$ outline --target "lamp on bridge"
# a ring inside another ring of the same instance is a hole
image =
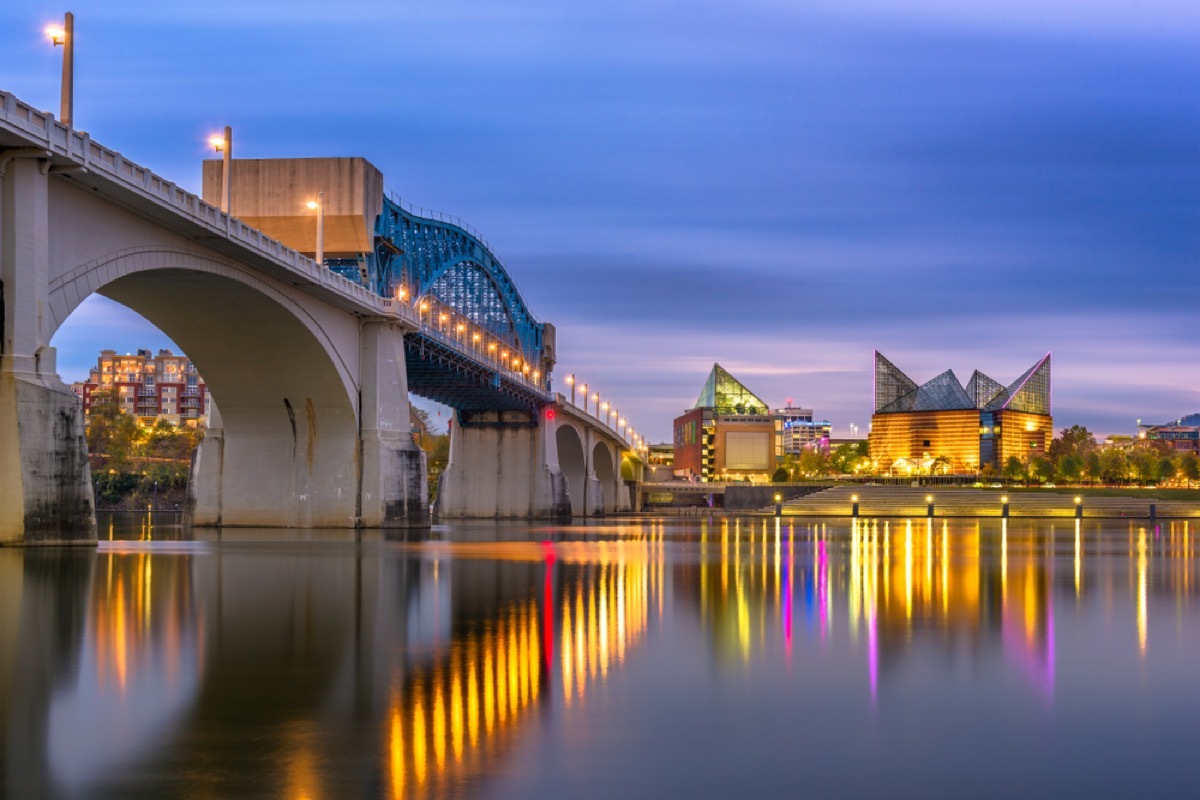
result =
[[[55,47],[60,45],[64,46],[62,69],[62,80],[60,121],[70,129],[73,123],[73,59],[74,41],[73,16],[72,12],[66,12],[63,25],[52,24],[46,27],[44,31]]]
[[[595,409],[593,413],[598,417],[599,415],[599,397],[598,392],[593,392],[592,397],[593,404]],[[586,403],[585,405],[585,413],[586,411]]]
[[[232,143],[232,128],[226,125],[222,134],[214,134],[209,137],[209,144],[218,152],[222,152],[222,200],[221,211],[227,214],[231,214],[231,165]]]
[[[588,397],[587,386],[584,382],[584,384],[579,384],[579,390],[582,395],[583,399],[583,407],[586,414],[587,401]],[[573,395],[573,403],[574,401],[574,393]]]
[[[318,265],[323,265],[324,257],[324,215],[323,192],[318,192],[316,201],[310,201],[306,204],[309,209],[316,211],[316,236],[315,255],[314,259]]]
[[[574,374],[572,374],[567,376],[565,380],[567,384],[571,387],[571,403],[574,404],[575,402],[575,378]]]

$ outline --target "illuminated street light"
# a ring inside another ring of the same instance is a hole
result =
[[[571,388],[571,403],[575,405],[575,377],[573,373],[565,378],[566,382]]]
[[[314,259],[319,265],[323,265],[324,259],[324,213],[323,192],[317,192],[317,201],[310,201],[306,204],[309,209],[316,211],[317,215],[316,240],[316,250]],[[226,190],[228,197],[228,184]]]
[[[214,134],[209,137],[209,144],[218,152],[222,152],[222,201],[221,210],[228,215],[231,209],[231,169],[232,147],[232,128],[226,125],[222,134]]]
[[[587,385],[588,384],[584,383],[579,385],[579,390],[582,395],[583,401],[583,408],[586,414],[587,403],[588,397],[587,389]],[[574,401],[574,395],[573,398]]]
[[[43,30],[54,46],[62,45],[65,49],[63,53],[60,121],[70,129],[73,125],[73,74],[74,30],[73,13],[66,12],[63,25],[51,24]]]
[[[593,392],[592,397],[593,404],[595,409],[594,413],[598,418],[599,412],[599,397],[598,392]],[[586,406],[585,411],[586,413]]]

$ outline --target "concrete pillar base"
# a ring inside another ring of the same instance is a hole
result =
[[[522,412],[486,412],[474,414],[470,428],[459,424],[457,418],[450,431],[450,460],[440,480],[435,505],[435,515],[444,518],[475,519],[570,519],[572,515],[567,478],[558,467],[553,424]]]
[[[428,501],[426,454],[410,440],[396,439],[389,440],[378,436],[363,435],[363,483],[360,521],[362,526],[373,528],[417,528],[430,526],[430,512]]]
[[[13,357],[5,356],[0,362],[0,544],[90,544],[97,539],[92,486],[88,464],[82,405],[76,396],[56,375],[16,371]]]

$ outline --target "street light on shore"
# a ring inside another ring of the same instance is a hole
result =
[[[226,125],[222,134],[214,134],[209,137],[209,144],[218,152],[222,152],[222,203],[221,210],[228,215],[231,209],[231,165],[232,143],[232,127]]]
[[[63,54],[60,121],[69,128],[73,127],[73,62],[74,40],[73,13],[66,11],[62,25],[52,24],[47,26],[44,32],[55,47],[61,45],[65,48]]]
[[[318,192],[316,201],[310,201],[306,204],[309,209],[316,211],[316,219],[317,223],[316,232],[316,250],[314,259],[318,265],[323,265],[324,257],[324,215],[323,192]]]

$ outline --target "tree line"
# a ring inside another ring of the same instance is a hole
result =
[[[151,426],[140,425],[136,418],[123,412],[115,394],[109,390],[94,392],[86,426],[86,437],[91,471],[97,506],[101,508],[144,508],[152,504],[159,508],[174,508],[183,504],[192,455],[205,434],[201,427],[178,426],[161,419]]]
[[[1127,447],[1100,447],[1086,427],[1076,425],[1062,430],[1052,441],[1045,454],[1033,454],[1025,458],[1010,455],[999,469],[990,464],[984,465],[979,476],[984,480],[1004,479],[1014,483],[1045,483],[1129,485],[1165,484],[1191,487],[1200,481],[1200,461],[1195,454],[1175,451],[1169,441],[1134,438]],[[772,477],[775,482],[797,481],[824,477],[881,475],[884,471],[876,468],[869,455],[866,441],[841,444],[830,450],[813,448],[796,455],[786,455]],[[933,458],[928,472],[935,475],[948,470],[952,460],[943,454]]]

